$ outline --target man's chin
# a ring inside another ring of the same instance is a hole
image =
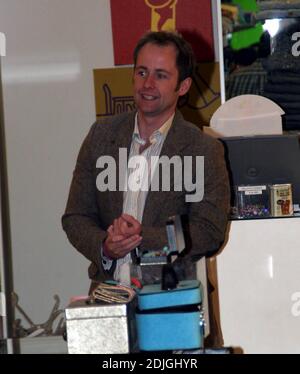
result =
[[[138,107],[138,112],[140,112],[143,116],[148,117],[153,117],[157,116],[160,112],[159,110],[151,109],[150,108]]]
[[[160,112],[158,111],[145,111],[143,112],[144,116],[150,117],[154,117],[158,115]]]

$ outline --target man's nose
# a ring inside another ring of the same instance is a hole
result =
[[[144,81],[144,87],[149,88],[153,88],[155,85],[154,76],[151,74],[147,75],[147,76]]]

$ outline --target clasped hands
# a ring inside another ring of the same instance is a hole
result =
[[[132,250],[138,246],[142,242],[141,232],[142,228],[141,223],[132,216],[127,214],[123,213],[120,217],[114,220],[112,226],[111,224],[107,230],[107,236],[103,244],[103,251],[106,256],[112,259],[116,259],[121,258],[125,256]]]

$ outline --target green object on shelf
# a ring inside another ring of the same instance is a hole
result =
[[[241,7],[241,9],[245,12],[257,12],[258,8],[258,6],[256,0],[233,0],[232,3]]]
[[[239,50],[241,49],[250,47],[252,45],[259,43],[261,36],[263,33],[263,27],[261,23],[257,23],[254,27],[249,27],[249,28],[234,32],[232,34],[230,45],[233,50]]]

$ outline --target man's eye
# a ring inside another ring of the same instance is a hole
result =
[[[145,77],[146,76],[146,72],[144,71],[138,71],[137,74],[142,77]]]
[[[158,79],[165,79],[168,77],[166,75],[162,73],[158,73],[157,76]]]

